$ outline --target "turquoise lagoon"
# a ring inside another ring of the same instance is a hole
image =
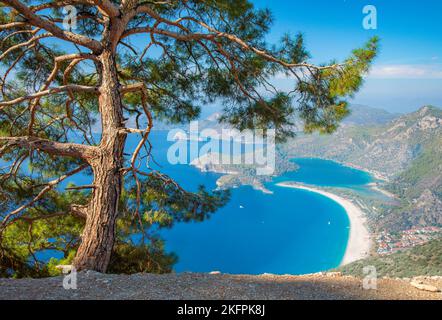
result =
[[[175,272],[204,272],[219,271],[224,273],[245,274],[260,274],[264,273],[283,274],[303,274],[321,271],[336,267],[340,264],[346,249],[349,233],[349,220],[344,208],[329,198],[308,191],[279,187],[275,184],[285,181],[295,181],[312,185],[360,188],[373,180],[368,173],[341,165],[335,162],[318,159],[292,159],[299,166],[299,170],[277,177],[265,186],[274,194],[266,194],[247,186],[233,189],[230,202],[203,223],[179,223],[169,230],[162,231],[167,251],[176,253],[179,259],[175,267]],[[153,144],[158,146],[154,152],[157,161],[165,164],[161,169],[189,189],[194,189],[199,185],[203,185],[213,190],[220,175],[213,173],[202,173],[194,167],[182,165],[175,166],[167,165],[166,156],[167,147],[173,142],[166,142],[166,133],[156,133]]]
[[[235,274],[260,274],[264,273],[283,274],[306,274],[330,269],[339,265],[345,253],[349,235],[349,220],[344,208],[329,198],[308,191],[279,187],[277,183],[287,181],[295,181],[312,185],[325,186],[343,186],[349,188],[361,188],[372,180],[369,174],[330,161],[318,159],[292,159],[299,166],[299,170],[276,177],[266,186],[273,194],[266,194],[251,187],[245,186],[232,190],[230,202],[215,213],[206,221],[198,223],[178,223],[172,229],[160,231],[161,236],[165,239],[167,251],[175,253],[179,259],[174,269],[177,272],[207,272],[216,271]],[[157,169],[170,176],[188,190],[196,190],[201,184],[210,190],[216,189],[216,181],[222,175],[214,173],[204,173],[191,165],[171,165],[167,160],[167,151],[174,142],[167,142],[167,132],[152,132],[151,137],[155,162],[159,164]],[[73,180],[78,185],[91,183],[91,178],[83,175],[76,175]],[[133,150],[137,143],[136,137],[129,137],[127,151]],[[42,257],[59,256],[53,252],[46,252]]]

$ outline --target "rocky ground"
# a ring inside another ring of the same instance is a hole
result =
[[[63,288],[63,278],[59,277],[44,279],[0,279],[0,299],[109,299],[176,300],[211,299],[234,300],[238,299],[281,300],[305,300],[309,299],[320,300],[365,299],[371,300],[380,299],[421,299],[442,300],[442,277],[407,279],[379,279],[377,284],[378,290],[364,290],[362,286],[362,280],[352,277],[342,276],[337,273],[320,274],[301,276],[284,276],[264,275],[258,276],[211,274],[174,274],[162,275],[138,274],[129,276],[123,275],[105,275],[93,272],[82,272],[77,275],[78,282],[76,290],[67,290]]]

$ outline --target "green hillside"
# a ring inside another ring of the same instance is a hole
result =
[[[376,257],[363,260],[347,265],[338,269],[346,275],[351,275],[360,277],[364,277],[363,268],[367,266],[372,266],[376,267],[378,277],[399,277],[401,278],[419,276],[433,276],[437,275],[442,276],[442,239],[438,239],[430,242],[424,245],[412,248],[403,252],[399,252],[386,256]]]
[[[399,205],[383,207],[376,215],[371,215],[370,225],[377,231],[384,230],[391,232],[397,232],[408,229],[414,226],[442,226],[442,109],[430,106],[426,106],[413,113],[401,116],[385,124],[380,121],[373,125],[344,125],[334,134],[330,136],[306,136],[302,135],[281,147],[288,157],[320,157],[354,165],[369,170],[374,171],[388,178],[389,182],[383,182],[381,187],[397,195]],[[355,112],[361,114],[358,118],[364,115],[358,108]],[[367,116],[368,119],[376,119],[376,116]],[[380,119],[386,118],[382,111]],[[377,109],[368,109],[372,114]]]

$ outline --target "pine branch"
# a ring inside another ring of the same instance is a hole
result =
[[[20,137],[0,137],[0,143],[6,145],[2,147],[2,151],[6,151],[3,148],[9,148],[16,147],[25,148],[29,150],[36,150],[44,152],[53,155],[83,159],[88,161],[94,158],[97,154],[96,147],[72,143],[62,143],[35,137],[24,136]]]
[[[79,92],[98,93],[98,87],[85,86],[81,85],[72,84],[68,85],[47,89],[49,90],[40,91],[36,93],[25,96],[20,97],[13,100],[5,101],[0,102],[0,110],[4,109],[4,107],[11,106],[21,103],[25,101],[43,97],[46,96],[55,94],[68,91]]]
[[[33,206],[37,202],[43,198],[45,194],[46,194],[50,191],[56,186],[68,178],[82,171],[88,167],[88,165],[82,165],[60,177],[47,183],[45,187],[39,192],[37,196],[27,203],[16,209],[7,214],[4,219],[0,227],[0,231],[4,230],[4,228],[8,225],[9,221],[12,217],[16,216],[25,210]]]
[[[101,52],[102,48],[101,43],[95,40],[82,35],[67,31],[63,30],[53,23],[40,17],[40,16],[36,14],[27,6],[20,1],[16,0],[2,0],[2,2],[8,5],[16,10],[27,19],[29,24],[44,29],[49,32],[54,36],[60,39],[68,41],[75,44],[83,46],[91,50],[96,53]]]

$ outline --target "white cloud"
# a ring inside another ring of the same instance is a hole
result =
[[[438,79],[442,79],[442,64],[424,64],[420,65],[406,64],[399,64],[395,65],[378,65],[373,67],[369,75],[369,78],[376,79]]]
[[[431,59],[435,62],[429,64],[381,64],[373,66],[368,76],[367,77],[371,79],[442,79],[442,63],[436,62],[439,58],[435,57]],[[273,77],[273,81],[278,85],[286,82],[295,80],[294,76],[288,76],[283,73],[278,73]],[[298,76],[302,77],[303,76],[300,72]]]

